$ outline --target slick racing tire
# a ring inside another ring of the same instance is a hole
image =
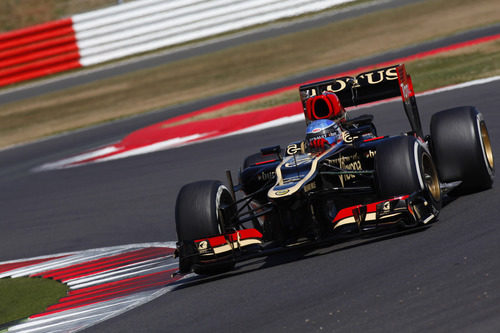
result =
[[[441,207],[441,194],[439,181],[437,171],[430,154],[420,142],[415,138],[411,136],[402,136],[389,139],[377,145],[375,158],[376,180],[379,196],[384,199],[402,195],[406,195],[421,191],[424,196],[434,207],[438,212]]]
[[[482,115],[474,106],[463,106],[441,111],[434,114],[431,119],[430,129],[431,135],[431,146],[441,181],[447,183],[457,181],[463,181],[459,189],[467,192],[489,189],[492,185],[495,171],[492,148],[485,122]]]
[[[177,236],[180,243],[188,243],[198,239],[224,234],[224,227],[220,211],[220,207],[231,205],[234,201],[230,192],[221,182],[212,180],[206,180],[188,184],[182,187],[178,195],[176,202],[175,215]],[[231,270],[234,266],[234,262],[229,262],[209,264],[202,264],[183,256],[181,251],[179,262],[181,272],[189,271],[192,267],[195,273],[200,274],[213,274]]]

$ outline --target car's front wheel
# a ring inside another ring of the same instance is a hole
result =
[[[221,182],[213,180],[201,181],[188,184],[182,187],[177,197],[175,214],[176,224],[176,229],[179,243],[183,244],[187,244],[200,239],[223,234],[225,230],[224,222],[222,217],[221,208],[231,206],[234,202],[232,195],[229,191]],[[179,258],[179,267],[181,272],[187,272],[193,269],[195,273],[202,274],[211,274],[229,270],[234,267],[234,262],[230,262],[207,264],[201,263],[193,257],[192,253],[187,255],[180,251]]]
[[[401,136],[388,139],[377,146],[375,158],[376,182],[379,196],[383,199],[420,192],[424,195],[425,199],[429,201],[438,212],[441,207],[441,193],[439,180],[437,171],[430,153],[425,148],[415,137],[409,136]]]

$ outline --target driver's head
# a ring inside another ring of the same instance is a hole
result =
[[[306,136],[305,140],[307,145],[311,147],[318,147],[318,143],[326,143],[330,146],[334,145],[341,140],[342,133],[337,123],[331,120],[327,119],[313,120],[308,126],[306,130]]]

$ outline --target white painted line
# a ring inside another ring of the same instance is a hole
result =
[[[56,162],[47,163],[35,169],[38,171],[42,171],[64,168],[65,166],[91,159],[113,153],[120,150],[115,146],[108,146],[103,148],[94,150],[90,152],[88,152],[71,157],[56,161]]]
[[[98,259],[102,257],[106,257],[124,252],[123,250],[115,250],[113,251],[105,252],[95,255],[75,255],[42,263],[21,268],[0,274],[0,278],[6,276],[10,276],[14,278],[24,276],[26,276],[37,273],[42,273],[51,270],[57,269],[62,267],[66,267],[80,263]]]
[[[57,332],[61,330],[61,328],[57,329],[54,329],[58,326],[67,325],[74,328],[76,322],[88,322],[92,319],[98,317],[102,317],[104,315],[100,313],[84,317],[80,317],[75,319],[67,319],[64,321],[59,321],[52,324],[45,324],[40,327],[34,327],[30,329],[23,328],[23,329],[19,330],[24,333],[45,332]],[[14,328],[7,330],[10,332],[14,332],[18,330],[17,326],[12,327]],[[93,322],[99,321],[94,319]]]
[[[304,117],[303,113],[299,113],[299,114],[276,119],[271,121],[252,126],[247,128],[230,133],[220,136],[220,138],[229,136],[249,133],[285,125],[302,121],[304,121]]]
[[[176,247],[176,242],[153,242],[151,243],[145,243],[126,245],[100,248],[75,252],[68,252],[50,255],[41,256],[30,258],[19,259],[2,262],[0,262],[0,265],[9,264],[48,258],[66,256],[66,258],[56,259],[59,260],[63,260],[75,258],[78,258],[75,263],[86,261],[85,258],[97,258],[125,252],[130,250],[154,247],[163,247],[175,249]],[[41,273],[47,270],[45,264],[50,262],[44,262],[44,263],[27,266],[31,269],[27,271],[24,276],[37,273]],[[16,269],[4,272],[0,275],[0,278],[7,277],[12,277],[12,273],[16,273],[18,275],[20,269],[23,269],[27,267]],[[43,269],[31,272],[32,268],[34,271],[36,267],[40,267]],[[69,258],[68,256],[74,256]]]
[[[153,266],[164,267],[164,265],[159,265],[159,263],[165,262],[168,257],[162,257],[160,258],[154,259],[146,261],[143,261],[113,269],[108,270],[94,274],[72,279],[65,281],[66,284],[71,285],[78,285],[82,283],[91,281],[96,280],[100,280],[106,278],[115,276],[118,280],[122,274],[126,272],[133,271],[141,275],[138,270],[139,269],[148,267]],[[166,266],[173,266],[178,264],[176,262]],[[76,286],[71,289],[78,289]]]
[[[75,282],[79,280],[86,279],[93,277],[105,276],[107,274],[113,274],[113,273],[129,271],[129,270],[141,267],[147,267],[168,260],[168,258],[172,258],[172,256],[162,256],[151,259],[145,260],[139,260],[131,264],[119,266],[118,268],[104,269],[99,272],[79,277],[66,280],[66,283]]]
[[[76,305],[72,308],[55,310],[51,313],[24,321],[7,329],[8,332],[71,332],[81,330],[134,308],[170,291],[176,286],[183,283],[182,280],[196,278],[195,274],[190,274],[168,284],[167,286],[158,285],[158,288],[140,291],[135,293],[92,304],[80,306]],[[139,276],[175,267],[178,262],[170,254],[128,265],[115,270],[113,276],[101,275],[101,279],[78,285],[83,286],[90,284],[94,285],[131,276]],[[71,256],[70,260],[54,260],[59,262],[58,267],[66,267],[61,263],[66,262],[68,268],[76,260],[83,263],[85,258],[90,258],[112,256],[118,253],[125,253],[141,249],[159,247],[175,249],[175,242],[157,242],[109,247],[68,253],[63,254]],[[29,261],[43,258],[37,257],[10,261],[6,263]],[[30,273],[36,266],[46,272],[47,264],[30,267]],[[61,256],[61,253],[49,256],[43,256],[47,258]],[[12,270],[7,272],[6,277],[11,276]],[[165,283],[171,279],[166,278]],[[41,271],[32,273],[41,273]]]
[[[12,330],[23,330],[32,327],[46,324],[57,321],[65,321],[69,318],[82,315],[87,316],[95,312],[105,314],[111,312],[115,308],[120,309],[130,304],[138,301],[141,297],[140,293],[135,295],[131,295],[105,302],[102,302],[68,310],[55,313],[40,317],[29,319],[28,321],[9,328],[9,332]],[[145,293],[150,294],[146,291]]]
[[[283,117],[252,126],[229,133],[222,134],[218,136],[213,136],[216,131],[194,134],[184,137],[171,139],[154,143],[150,145],[124,151],[110,156],[99,158],[99,154],[93,155],[94,160],[89,163],[97,163],[120,159],[175,148],[184,145],[204,142],[230,136],[255,132],[302,121],[304,120],[302,112],[295,115]],[[488,83],[500,80],[500,76],[485,78],[440,88],[416,94],[417,97],[426,96]],[[87,164],[87,163],[77,164],[68,164],[68,162],[75,163],[81,162],[87,159],[81,156],[88,156],[89,152],[81,155],[75,156],[71,158],[45,164],[32,170],[34,171],[41,171],[74,167]],[[347,111],[364,109],[379,105],[400,101],[399,97],[389,99],[351,108]]]
[[[79,289],[90,286],[104,283],[109,282],[120,279],[123,279],[135,276],[153,272],[154,271],[159,271],[172,266],[172,264],[167,264],[162,266],[158,266],[151,268],[120,275],[114,275],[110,277],[98,280],[92,279],[83,280],[88,282],[76,284],[70,282],[66,284],[73,290]]]
[[[417,96],[424,96],[431,95],[443,92],[454,90],[461,89],[473,86],[478,85],[494,82],[500,80],[500,75],[498,76],[494,76],[492,77],[479,79],[471,81],[453,85],[448,86],[431,90],[417,94]]]
[[[145,146],[130,150],[125,151],[121,153],[99,159],[99,162],[103,161],[107,161],[129,157],[139,155],[145,154],[177,147],[190,141],[197,140],[202,138],[213,134],[215,132],[209,132],[207,133],[195,134],[184,137],[175,138]]]

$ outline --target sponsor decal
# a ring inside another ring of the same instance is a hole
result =
[[[362,79],[366,80],[367,83],[371,85],[377,84],[384,81],[385,80],[398,80],[397,67],[393,67],[384,70],[384,69],[373,72],[366,73],[362,75],[358,76],[358,79]]]
[[[263,172],[257,175],[257,178],[259,181],[264,180],[270,180],[275,178],[276,176],[276,175],[275,171],[269,171],[267,172]]]
[[[207,250],[208,248],[208,241],[202,241],[198,243],[198,250]]]
[[[250,245],[261,243],[262,234],[255,229],[244,229],[232,233],[211,237],[207,239],[194,241],[201,256],[206,256],[208,260],[212,260],[214,255],[218,255],[223,253],[232,251]]]
[[[406,84],[401,83],[400,86],[402,94],[403,97],[406,102],[411,96],[411,92],[409,86]]]
[[[288,192],[289,194],[289,190],[287,189],[285,190],[283,190],[275,191],[275,195],[279,196],[283,196],[287,194]]]
[[[344,156],[340,155],[339,157],[331,159],[325,160],[328,164],[340,167],[340,164],[343,163],[348,163],[359,160],[359,156],[358,153],[355,153],[355,154],[347,156]]]
[[[363,170],[358,153],[348,156],[344,156],[340,155],[339,157],[325,161],[329,164],[336,166],[344,170],[354,170],[359,171]],[[356,174],[347,174],[345,175],[339,175],[339,177],[342,187],[344,187],[345,181],[356,178]]]
[[[291,144],[287,146],[287,155],[294,155],[301,151],[301,147],[299,145],[295,144]]]
[[[343,132],[342,133],[342,137],[344,142],[347,143],[352,143],[356,137],[352,137],[349,132],[345,131]]]
[[[376,154],[376,151],[374,150],[369,150],[365,153],[364,157],[367,158],[374,158]]]
[[[360,161],[358,160],[347,164],[345,164],[341,162],[340,164],[340,168],[346,170],[355,170],[360,171],[362,170],[362,166]],[[340,180],[343,188],[345,180],[346,181],[354,178],[357,176],[354,174],[348,174],[344,175],[339,175]]]
[[[324,90],[336,93],[340,92],[349,87],[357,88],[361,86],[360,82],[364,85],[375,85],[381,83],[385,81],[398,80],[397,67],[388,68],[362,74],[356,77],[346,77],[339,79],[334,80],[333,82],[325,86],[324,85]],[[310,97],[318,95],[316,88],[312,88],[304,92],[304,95]]]

